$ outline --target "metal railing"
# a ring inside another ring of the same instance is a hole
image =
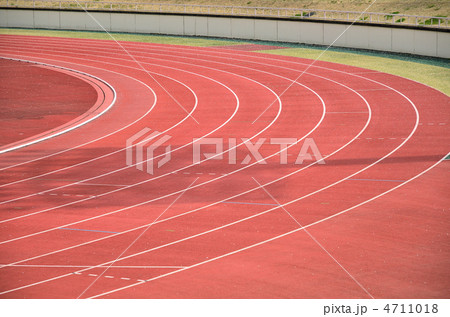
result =
[[[405,25],[422,27],[445,28],[449,28],[449,22],[450,18],[435,16],[422,16],[388,13],[380,13],[368,12],[364,13],[351,11],[320,10],[306,9],[284,8],[254,7],[232,6],[197,5],[177,4],[142,3],[95,1],[42,0],[0,0],[0,7],[29,8],[45,8],[64,9],[97,11],[95,10],[126,11],[168,13],[179,13],[196,14],[219,15],[261,17],[276,17],[297,20],[306,20],[310,19],[319,20],[353,22],[398,25]]]

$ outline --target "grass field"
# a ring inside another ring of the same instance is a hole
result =
[[[133,3],[137,2],[146,3],[185,4],[208,5],[246,6],[263,7],[294,8],[330,10],[351,11],[356,11],[360,12],[365,11],[372,2],[375,3],[366,11],[370,12],[393,13],[430,16],[438,16],[445,17],[450,15],[450,1],[446,0],[376,0],[378,1],[370,0],[111,0],[114,2],[129,2]],[[107,1],[105,0],[94,0],[97,1]]]
[[[384,72],[415,80],[435,88],[450,96],[450,62],[447,60],[439,60],[408,56],[403,56],[385,53],[379,53],[349,50],[345,49],[331,49],[322,54],[324,48],[318,47],[313,47],[289,45],[288,47],[282,49],[262,51],[260,52],[313,59],[351,65]],[[242,41],[222,40],[187,37],[145,35],[116,33],[110,33],[117,41],[129,41],[166,44],[197,46],[218,46],[225,45],[242,44]],[[39,30],[15,29],[0,29],[0,34],[28,35],[77,38],[104,39],[111,40],[111,36],[105,33],[99,32],[86,32]]]

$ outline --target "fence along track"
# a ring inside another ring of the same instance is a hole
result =
[[[262,17],[273,17],[290,19],[295,20],[322,20],[351,22],[356,21],[362,23],[373,24],[404,25],[428,28],[449,28],[449,22],[450,18],[444,17],[421,16],[400,14],[392,14],[368,12],[364,13],[351,11],[317,10],[309,9],[281,8],[253,7],[231,6],[197,5],[174,4],[142,3],[95,1],[39,0],[0,0],[0,7],[15,8],[36,8],[82,10],[95,11],[99,10],[118,11],[153,12],[158,13],[178,13],[235,16]]]

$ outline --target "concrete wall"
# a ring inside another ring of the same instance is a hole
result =
[[[335,46],[396,52],[438,57],[450,58],[450,32],[442,31],[368,25],[354,25],[349,28],[347,24],[282,20],[283,19],[256,19],[248,18],[182,15],[106,12],[92,12],[90,16],[84,12],[75,11],[42,10],[22,9],[0,9],[0,27],[15,27],[81,30],[103,30],[121,32],[220,37],[242,39],[275,41]]]

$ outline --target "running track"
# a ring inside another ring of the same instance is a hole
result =
[[[449,177],[447,156],[449,149],[449,97],[420,83],[383,73],[337,64],[285,57],[225,48],[203,48],[123,42],[0,35],[0,55],[4,58],[32,62],[43,69],[76,77],[96,89],[98,98],[87,112],[62,126],[1,147],[0,296],[4,298],[423,298],[448,297],[450,257],[448,245]],[[145,128],[170,136],[172,160],[152,176],[125,164],[126,140]],[[192,165],[192,138],[225,138],[224,160],[209,159],[198,165]],[[259,162],[252,156],[249,164],[240,164],[249,152],[240,138],[248,138],[253,143],[262,138],[295,138],[300,141],[289,146],[288,164],[280,165],[280,145],[261,146]],[[293,164],[306,138],[313,138],[324,158],[326,165],[309,159],[300,165]],[[237,151],[238,164],[227,164],[229,151]],[[238,144],[228,144],[229,138],[237,138]]]

